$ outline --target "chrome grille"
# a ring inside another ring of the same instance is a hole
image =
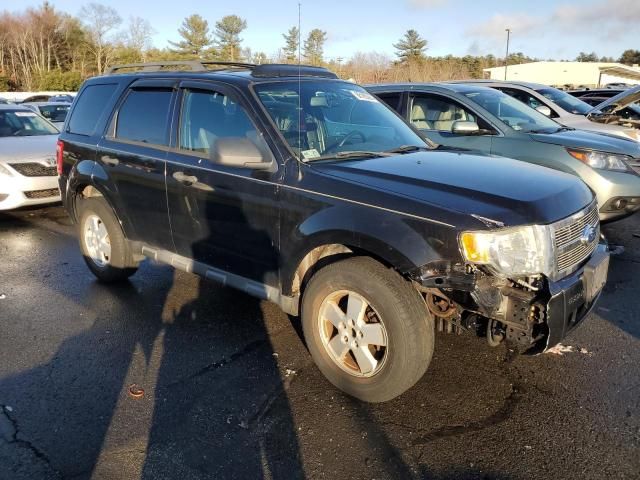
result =
[[[553,227],[554,233],[554,243],[556,259],[556,272],[558,277],[568,274],[576,270],[583,261],[588,258],[598,245],[600,234],[600,228],[597,204],[595,201],[589,207],[566,219],[556,223]],[[591,241],[586,241],[583,237],[587,225],[595,228],[595,238]]]
[[[30,177],[53,176],[57,176],[57,171],[56,166],[46,166],[39,163],[31,162],[33,163],[14,163],[9,165],[19,173],[24,176]]]

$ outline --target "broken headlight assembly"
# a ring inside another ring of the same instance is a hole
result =
[[[510,278],[543,274],[551,277],[555,269],[555,258],[553,250],[552,232],[549,226],[530,225],[526,226],[487,231],[463,232],[460,236],[460,247],[465,260],[472,264],[485,266],[498,276]]]

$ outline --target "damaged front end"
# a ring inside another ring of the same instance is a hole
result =
[[[486,338],[489,345],[494,347],[504,342],[510,347],[521,352],[538,353],[554,346],[587,317],[598,299],[605,282],[609,256],[605,245],[599,245],[591,257],[582,267],[559,281],[552,281],[541,275],[517,279],[500,278],[471,265],[442,263],[423,268],[413,276],[414,285],[424,296],[427,307],[435,317],[437,329],[449,333],[460,333],[470,331]]]
[[[465,330],[473,330],[487,337],[488,345],[495,346],[503,342],[520,351],[539,352],[556,345],[572,329],[588,316],[604,286],[608,274],[609,255],[606,245],[600,242],[597,208],[595,202],[568,218],[550,225],[497,229],[485,231],[461,233],[462,261],[440,261],[422,267],[410,274],[416,288],[423,293],[427,307],[434,316],[439,330],[459,333]]]

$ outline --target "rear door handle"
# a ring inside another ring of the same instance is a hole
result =
[[[188,175],[183,172],[179,171],[172,174],[173,178],[179,182],[184,184],[188,186],[192,185],[198,182],[198,178],[195,176]]]

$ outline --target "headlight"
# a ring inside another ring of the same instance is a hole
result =
[[[627,171],[628,167],[626,162],[632,158],[630,156],[597,151],[593,151],[573,149],[567,148],[567,152],[572,156],[593,168],[610,170]]]
[[[1,164],[0,165],[0,176],[3,175],[8,176],[12,176],[11,172],[5,167]]]
[[[543,274],[550,276],[554,273],[554,258],[551,232],[549,226],[528,226],[490,231],[474,232],[463,232],[460,237],[461,248],[463,255],[468,262],[489,267],[495,274],[505,277],[513,277]]]

